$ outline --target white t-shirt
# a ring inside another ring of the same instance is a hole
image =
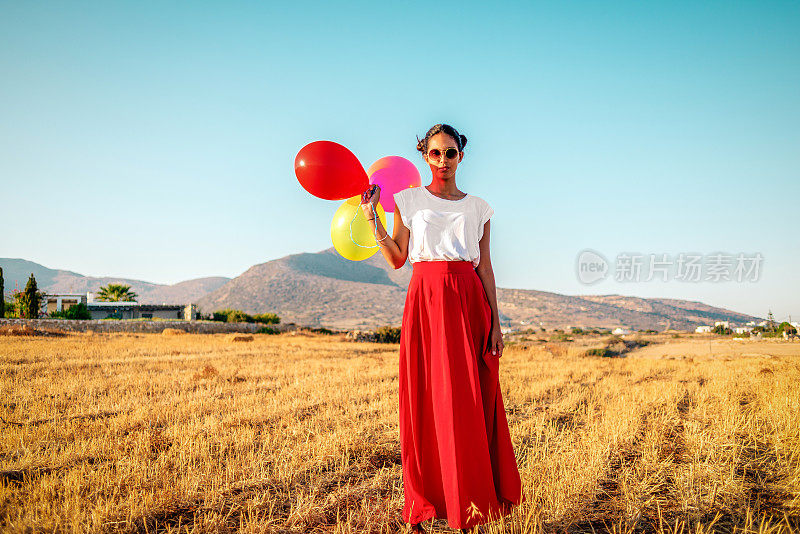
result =
[[[483,237],[484,225],[495,212],[484,199],[470,194],[458,200],[443,199],[429,192],[425,186],[404,189],[394,194],[395,203],[398,207],[403,224],[410,230],[409,251],[409,259],[412,264],[418,261],[449,261],[460,260],[471,261],[475,268],[480,260],[479,240]]]

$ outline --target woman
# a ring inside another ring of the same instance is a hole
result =
[[[425,532],[421,522],[434,518],[446,518],[450,527],[466,530],[510,513],[512,506],[524,500],[499,385],[498,370],[503,347],[489,247],[491,207],[483,199],[458,190],[454,174],[463,157],[466,138],[447,124],[436,124],[416,146],[432,170],[432,180],[429,186],[408,188],[395,194],[394,229],[391,238],[374,212],[381,192],[377,185],[363,194],[361,206],[372,226],[384,257],[397,270],[409,259],[413,268],[403,311],[399,357],[399,421],[404,490],[403,520],[412,525],[413,532]]]

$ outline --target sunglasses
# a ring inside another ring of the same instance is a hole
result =
[[[452,147],[448,148],[444,151],[444,155],[446,159],[455,159],[459,153],[457,149]],[[428,158],[434,160],[439,160],[442,155],[442,151],[438,149],[431,149],[428,153]]]

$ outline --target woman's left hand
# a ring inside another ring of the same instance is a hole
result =
[[[380,198],[380,185],[372,184],[369,189],[361,194],[361,201],[360,206],[362,210],[367,218],[373,213],[376,213],[376,207]]]
[[[503,342],[501,329],[499,325],[492,326],[489,342],[489,349],[495,356],[501,357],[504,345]]]

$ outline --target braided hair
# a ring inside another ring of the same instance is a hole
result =
[[[456,142],[459,152],[462,152],[467,142],[467,138],[463,135],[459,134],[455,128],[447,124],[436,124],[428,130],[428,131],[422,140],[417,137],[417,150],[420,151],[423,155],[427,154],[428,140],[434,135],[438,133],[444,133],[452,137]]]

